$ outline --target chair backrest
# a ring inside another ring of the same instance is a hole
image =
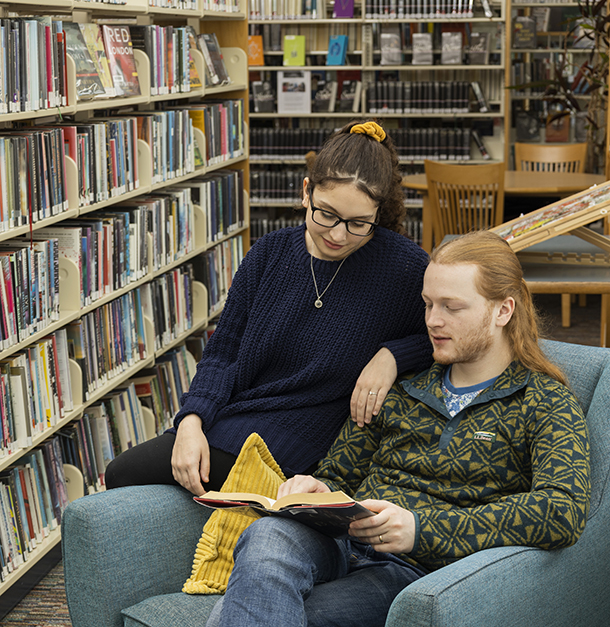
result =
[[[610,405],[610,349],[579,345],[546,340],[541,343],[542,347],[548,358],[562,368],[568,379],[570,387],[576,396],[587,418],[591,455],[591,483],[592,487],[589,517],[593,516],[601,504],[609,484],[610,468],[610,415],[608,409]]]
[[[521,143],[516,142],[515,147],[515,170],[520,171],[542,171],[583,173],[585,170],[587,143],[559,144],[554,145]]]
[[[504,163],[499,163],[480,165],[455,165],[424,160],[435,240],[438,245],[446,235],[452,234],[456,235],[497,226],[503,222],[504,202]]]

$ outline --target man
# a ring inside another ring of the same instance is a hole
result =
[[[426,321],[436,364],[418,376],[399,377],[377,419],[363,429],[349,420],[314,476],[296,476],[281,486],[279,494],[343,490],[377,514],[352,523],[348,539],[333,540],[290,520],[267,518],[256,521],[242,534],[235,551],[235,566],[223,601],[216,606],[208,625],[234,626],[273,625],[382,626],[393,599],[407,585],[423,575],[477,551],[497,546],[524,545],[552,549],[573,545],[584,530],[590,495],[587,430],[585,420],[559,369],[547,360],[538,346],[538,327],[532,301],[516,256],[502,239],[488,232],[477,232],[455,239],[434,252],[424,278],[423,298],[426,306]]]

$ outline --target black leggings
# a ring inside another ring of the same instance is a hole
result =
[[[176,435],[172,433],[165,433],[161,435],[125,451],[118,456],[108,465],[105,475],[105,481],[107,489],[137,485],[163,484],[170,485],[179,485],[172,475],[171,458]],[[210,467],[209,482],[203,485],[207,491],[216,491],[220,490],[236,460],[236,456],[214,448],[210,447]]]

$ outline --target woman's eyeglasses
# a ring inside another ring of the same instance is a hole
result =
[[[363,237],[370,235],[378,225],[377,223],[360,220],[344,219],[329,211],[315,207],[313,203],[312,193],[309,194],[313,221],[320,226],[328,228],[332,228],[336,226],[340,223],[344,223],[348,232],[353,235]]]

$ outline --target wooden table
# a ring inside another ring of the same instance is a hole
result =
[[[564,197],[581,191],[606,180],[604,175],[599,175],[579,173],[534,172],[507,171],[505,173],[505,195],[550,196]],[[427,252],[431,252],[433,245],[433,235],[432,220],[427,191],[427,182],[425,173],[403,176],[403,187],[416,190],[422,194],[423,198],[422,223],[422,246]]]

